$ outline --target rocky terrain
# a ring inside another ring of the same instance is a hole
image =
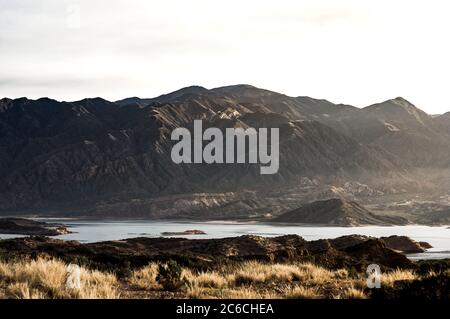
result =
[[[393,235],[395,236],[383,237],[379,238],[391,249],[405,253],[421,253],[432,247],[429,243],[423,242],[417,242],[405,236],[397,236]]]
[[[30,235],[37,236],[54,236],[66,234],[71,233],[64,224],[49,223],[20,218],[0,218],[0,234]]]
[[[270,238],[251,236],[217,239],[140,238],[84,244],[74,241],[64,241],[42,237],[34,237],[0,240],[0,298],[134,298],[231,298],[235,299],[286,298],[325,298],[352,299],[357,298],[396,299],[401,298],[450,299],[449,284],[449,260],[412,262],[402,252],[423,250],[429,246],[425,243],[418,243],[406,237],[373,238],[355,235],[328,240],[307,241],[295,235]],[[368,289],[366,267],[374,262],[381,267],[381,289]],[[79,289],[68,289],[67,284],[67,274],[75,265],[80,265],[82,274]]]
[[[184,230],[186,231],[174,232],[162,232],[161,235],[164,236],[171,236],[188,235],[204,235],[207,233],[201,230]]]
[[[227,219],[269,219],[300,208],[308,203],[339,197],[362,205],[389,204],[393,196],[397,202],[414,198],[435,201],[440,197],[449,195],[450,124],[448,115],[431,117],[403,98],[396,98],[361,109],[355,107],[307,97],[292,97],[246,85],[238,85],[207,90],[201,87],[190,87],[151,99],[132,98],[114,102],[98,98],[69,102],[60,102],[47,98],[32,100],[26,98],[0,99],[0,214],[60,216],[64,215],[90,217]],[[280,129],[280,169],[276,175],[259,175],[259,165],[174,164],[169,156],[173,143],[169,137],[174,128],[183,127],[191,129],[194,119],[203,119],[205,127],[276,127]],[[408,222],[442,224],[448,223],[448,214],[445,210],[431,216],[425,213],[405,216]],[[356,222],[390,223],[387,217],[371,217],[363,210],[353,209],[363,214]],[[398,210],[394,210],[394,223],[401,223]]]
[[[359,235],[346,236],[328,240],[307,241],[296,235],[288,235],[274,238],[254,236],[246,236],[217,239],[152,238],[140,238],[83,244],[75,241],[65,241],[43,237],[34,237],[0,240],[0,258],[7,259],[29,256],[47,255],[69,261],[80,260],[103,268],[107,266],[117,270],[127,265],[134,267],[143,266],[152,261],[174,259],[181,263],[206,265],[227,260],[255,260],[267,262],[312,262],[331,269],[349,266],[361,269],[372,263],[376,263],[390,269],[401,268],[415,268],[414,263],[405,257],[404,252],[423,251],[424,244],[419,244],[406,237],[396,238],[382,238],[378,239]]]
[[[276,222],[289,223],[298,223],[322,225],[348,226],[369,225],[399,225],[406,224],[407,220],[400,217],[378,216],[363,207],[357,203],[352,201],[347,201],[343,199],[338,198],[321,201],[318,201],[307,204],[297,209],[284,213],[273,220]]]

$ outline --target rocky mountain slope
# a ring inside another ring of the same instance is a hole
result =
[[[327,185],[340,189],[352,184],[366,185],[375,194],[389,194],[415,191],[436,185],[417,175],[417,170],[434,169],[436,176],[443,176],[440,172],[447,169],[450,150],[449,137],[445,122],[440,124],[405,100],[400,98],[362,109],[307,97],[292,97],[246,85],[237,85],[209,90],[201,87],[189,87],[151,99],[131,98],[115,102],[111,102],[98,98],[69,102],[60,102],[46,98],[32,100],[24,98],[0,100],[0,213],[8,213],[67,211],[94,215],[106,208],[112,216],[140,214],[154,216],[157,212],[148,210],[161,198],[170,198],[165,205],[170,206],[171,196],[211,193],[226,199],[213,205],[225,213],[221,216],[245,214],[239,210],[249,208],[258,214],[280,212],[295,208],[314,197],[319,199],[326,198],[323,188]],[[172,129],[179,127],[192,128],[194,119],[202,119],[205,127],[225,128],[230,127],[278,127],[280,131],[280,169],[276,175],[260,175],[259,164],[222,165],[214,164],[174,164],[169,155],[174,142],[169,139]],[[295,190],[297,200],[283,204],[275,199]],[[192,195],[187,206],[198,204]],[[302,184],[305,179],[316,182],[308,185]],[[177,210],[174,206],[165,209]]]

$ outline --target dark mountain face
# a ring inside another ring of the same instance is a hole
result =
[[[70,102],[60,102],[49,99],[29,100],[25,98],[0,100],[0,208],[2,212],[35,210],[68,209],[90,209],[100,203],[125,203],[175,194],[210,192],[235,192],[243,190],[265,191],[290,187],[303,178],[318,178],[321,183],[343,183],[349,181],[357,181],[388,188],[393,185],[382,185],[394,181],[401,186],[412,185],[410,171],[414,168],[429,165],[436,158],[445,163],[448,148],[440,152],[433,149],[447,138],[428,116],[401,100],[361,109],[306,97],[291,97],[246,85],[239,85],[210,90],[200,87],[190,87],[152,99],[131,98],[113,103],[99,98]],[[205,127],[227,128],[232,127],[278,127],[280,131],[280,169],[276,175],[260,175],[260,164],[185,164],[175,165],[169,154],[174,143],[170,138],[172,130],[178,127],[191,128],[195,119],[202,119]],[[397,112],[410,114],[406,117]]]

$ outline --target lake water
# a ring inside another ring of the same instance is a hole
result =
[[[191,229],[206,231],[207,235],[184,235],[179,237],[192,238],[220,238],[246,235],[277,236],[289,234],[296,234],[308,240],[334,238],[346,235],[357,234],[378,237],[394,235],[405,235],[417,241],[424,241],[429,243],[434,247],[425,253],[409,255],[410,259],[431,259],[450,258],[450,230],[446,227],[436,227],[412,225],[408,226],[392,226],[388,227],[380,226],[348,227],[324,227],[297,225],[277,225],[257,223],[202,222],[170,221],[107,221],[56,219],[39,219],[43,221],[65,223],[74,233],[55,237],[66,240],[76,240],[82,242],[92,242],[139,237],[160,237],[162,232],[180,232]],[[0,234],[0,238],[6,238],[21,237],[16,235],[4,235]]]

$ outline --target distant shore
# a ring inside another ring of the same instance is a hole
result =
[[[55,236],[67,234],[72,233],[68,229],[67,225],[62,224],[58,223],[50,223],[33,220],[29,219],[19,218],[0,218],[0,234],[28,235],[35,236]]]

